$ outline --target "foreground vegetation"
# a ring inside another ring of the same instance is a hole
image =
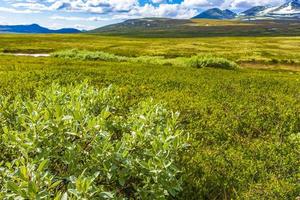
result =
[[[130,57],[120,56],[100,51],[92,52],[92,51],[72,49],[73,50],[68,50],[56,52],[50,55],[54,56],[53,57],[72,60],[93,61],[107,61],[122,62],[143,63],[160,65],[177,66],[182,66],[198,68],[218,68],[232,70],[238,69],[239,67],[235,62],[228,60],[224,58],[219,58],[211,56],[194,56],[190,58],[180,57],[167,59],[163,57],[140,56],[136,57]]]
[[[37,90],[34,98],[24,96],[8,97],[0,96],[0,117],[2,128],[0,132],[2,137],[0,148],[2,153],[1,160],[3,165],[0,177],[0,199],[50,199],[48,198],[60,199],[68,197],[72,199],[120,199],[124,198],[161,199],[169,194],[176,195],[180,188],[179,170],[173,163],[185,144],[181,131],[176,129],[177,114],[168,112],[162,106],[152,105],[151,101],[142,102],[135,108],[128,113],[122,108],[123,103],[114,89],[109,88],[99,91],[85,84],[78,84],[65,87],[54,85],[45,91]]]
[[[300,83],[300,74],[296,71],[275,70],[277,66],[287,65],[283,60],[294,60],[293,67],[298,68],[299,38],[199,38],[195,39],[159,40],[115,38],[98,36],[51,36],[37,36],[28,43],[30,36],[5,36],[0,37],[1,48],[5,51],[30,50],[41,52],[43,48],[53,52],[61,51],[70,47],[95,52],[101,51],[127,59],[123,60],[107,59],[89,59],[57,57],[37,58],[0,55],[0,63],[1,147],[2,151],[0,177],[2,196],[9,198],[14,198],[24,195],[49,195],[61,197],[66,194],[73,198],[120,198],[132,197],[150,199],[160,198],[191,199],[295,199],[300,193],[299,181]],[[237,70],[227,70],[216,68],[200,68],[183,65],[171,65],[153,61],[153,57],[160,57],[156,60],[191,58],[208,54],[239,63],[242,68]],[[273,70],[261,70],[244,68],[249,62],[238,62],[255,56],[257,66],[265,64],[261,60],[266,59]],[[141,142],[135,143],[139,149],[146,150],[127,153],[135,141],[131,135],[141,129]],[[89,143],[94,133],[103,129],[107,134],[100,140]],[[150,56],[152,61],[134,62],[130,59],[140,59],[141,56]],[[115,164],[114,171],[108,174],[104,163]],[[97,147],[107,144],[110,154],[100,154],[105,151]],[[150,163],[148,168],[137,163],[144,158]],[[174,137],[170,140],[165,140],[164,133]],[[156,141],[162,145],[154,146],[148,141]],[[35,189],[36,181],[44,189]],[[24,175],[29,174],[36,179],[29,179]],[[101,124],[96,130],[92,123]],[[87,151],[82,151],[87,143],[89,147]],[[268,62],[273,59],[278,59],[278,63]],[[49,183],[54,184],[52,188],[48,188]],[[90,83],[82,85],[82,80]],[[68,179],[68,184],[61,182]],[[156,133],[147,135],[148,131]],[[160,148],[168,148],[166,152]],[[80,196],[84,194],[96,196]],[[178,111],[180,115],[174,115]]]

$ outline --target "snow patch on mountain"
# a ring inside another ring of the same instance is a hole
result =
[[[291,17],[296,18],[300,18],[300,0],[292,0],[280,6],[272,7],[266,7],[264,8],[260,6],[256,7],[254,7],[240,14],[239,16],[250,17],[264,17],[271,18],[269,17],[277,18],[277,17],[281,18],[285,18],[285,17],[289,18]]]

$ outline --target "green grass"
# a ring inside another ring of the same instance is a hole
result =
[[[1,35],[0,40],[0,52],[35,53],[46,53],[74,49],[94,51],[101,51],[121,56],[131,57],[144,56],[155,56],[169,58],[199,56],[205,56],[210,55],[215,57],[219,57],[234,61],[241,64],[258,66],[258,64],[275,65],[271,61],[275,58],[278,62],[276,65],[299,65],[300,61],[300,37],[223,37],[201,38],[167,38],[163,39],[155,38],[134,38],[88,35],[17,35]]]
[[[176,199],[295,199],[299,194],[299,158],[300,106],[300,76],[297,63],[292,64],[296,71],[247,69],[248,61],[240,64],[242,68],[238,70],[228,70],[212,68],[192,68],[178,63],[183,62],[179,57],[190,57],[194,55],[212,55],[237,62],[245,58],[291,60],[299,61],[299,37],[279,38],[223,38],[141,39],[84,35],[46,36],[40,35],[33,37],[26,35],[0,35],[1,48],[20,50],[37,49],[49,49],[53,52],[73,48],[92,51],[102,51],[119,56],[132,57],[145,60],[143,62],[119,61],[112,59],[91,60],[87,59],[68,59],[51,57],[47,58],[16,57],[5,55],[0,55],[0,93],[4,96],[24,95],[34,99],[38,91],[44,90],[54,82],[67,87],[72,83],[88,80],[91,86],[99,89],[113,85],[121,99],[122,114],[125,114],[147,99],[152,98],[154,104],[164,104],[169,111],[180,112],[178,127],[190,136],[189,148],[176,157],[176,164],[183,172],[182,190]],[[158,56],[163,62],[152,61],[152,56]],[[177,65],[168,65],[169,60],[176,60]],[[267,63],[272,67],[277,67],[280,63]],[[256,68],[262,63],[258,62]]]

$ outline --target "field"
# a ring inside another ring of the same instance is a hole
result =
[[[202,38],[170,38],[166,39],[152,38],[130,38],[95,35],[41,35],[37,37],[36,35],[1,35],[0,44],[0,52],[9,53],[48,53],[71,49],[78,49],[94,51],[102,51],[118,55],[130,57],[147,56],[161,56],[165,58],[188,57],[195,55],[211,55],[217,57],[221,57],[229,59],[246,66],[260,67],[291,68],[298,71],[297,65],[300,63],[300,37],[224,37]]]
[[[79,104],[84,109],[81,123],[85,125],[84,115],[97,118],[87,105],[96,108],[89,99],[93,99],[100,95],[104,105],[111,106],[119,118],[106,119],[113,124],[108,130],[121,134],[127,130],[113,125],[138,126],[142,121],[130,112],[143,113],[151,121],[153,117],[147,109],[157,109],[161,118],[157,119],[161,126],[182,131],[181,136],[186,144],[183,148],[166,139],[157,146],[167,146],[170,158],[160,152],[155,151],[159,159],[173,162],[179,171],[165,167],[155,179],[151,180],[139,175],[149,172],[136,166],[136,171],[126,172],[119,168],[106,179],[104,184],[97,178],[83,179],[83,175],[93,176],[88,173],[101,164],[98,158],[86,161],[79,148],[73,150],[79,154],[69,154],[79,158],[77,167],[70,168],[72,159],[57,151],[50,152],[61,156],[56,159],[70,159],[67,170],[64,164],[56,164],[50,154],[49,173],[56,174],[55,178],[75,176],[77,181],[70,193],[74,199],[93,199],[94,186],[85,190],[78,186],[80,181],[90,183],[95,179],[105,193],[95,199],[123,198],[162,199],[296,199],[300,194],[299,177],[300,87],[300,37],[221,37],[152,38],[108,36],[90,34],[68,35],[2,35],[0,37],[0,110],[1,134],[0,147],[1,152],[0,169],[0,198],[7,194],[24,196],[33,199],[48,194],[37,189],[40,183],[33,187],[29,179],[21,176],[22,169],[32,170],[36,164],[42,172],[44,163],[39,163],[41,153],[29,145],[18,145],[33,136],[10,139],[9,131],[22,133],[31,128],[14,128],[12,114],[21,118],[27,115],[36,120],[37,131],[44,117],[38,113],[36,119],[23,109],[28,107],[27,102],[32,101],[32,109],[48,110],[36,102],[49,95],[49,99],[61,98],[56,102],[64,102],[64,97],[55,97],[55,90],[67,91],[66,96],[70,95],[71,101],[63,103],[72,111],[72,102],[81,97],[87,104]],[[229,70],[209,67],[195,68],[186,63],[193,56],[225,59],[238,64],[240,68]],[[86,55],[95,52],[105,52],[106,58],[65,56],[67,51],[72,49],[79,54],[84,50]],[[59,200],[68,190],[68,184],[60,180],[51,190]],[[56,53],[61,56],[40,57],[38,58],[8,55],[12,53]],[[66,138],[54,138],[43,135],[44,139],[42,143],[34,143],[34,147],[43,149],[46,140],[52,141],[54,146],[55,139],[70,145]],[[9,169],[11,174],[22,177],[9,181],[10,189],[3,187],[9,176],[3,175],[4,169]],[[141,152],[154,149],[146,145],[152,139],[141,137],[145,143],[139,147]],[[173,116],[170,112],[180,112],[176,126],[167,120]],[[110,149],[117,152],[120,145],[129,145],[130,141],[122,140],[122,144],[117,143]],[[85,147],[91,143],[77,141],[74,135],[70,138],[77,144]],[[139,153],[131,162],[141,157],[147,158],[154,163],[159,162],[146,157],[150,155]],[[24,154],[24,150],[28,154],[19,162],[11,162],[17,157]],[[102,97],[110,86],[114,88],[112,94]],[[100,89],[100,94],[93,95],[94,88]],[[152,126],[158,132],[162,130],[156,125]],[[156,107],[161,104],[168,112]],[[157,138],[151,138],[155,141],[165,137],[161,135]],[[113,162],[121,162],[126,166],[124,160],[113,160]],[[42,173],[35,177],[49,177]],[[80,88],[91,87],[91,91]],[[6,108],[11,114],[4,114]],[[19,167],[28,162],[25,168]],[[84,165],[85,161],[91,166]],[[21,96],[14,100],[16,95]],[[122,173],[127,174],[120,178]],[[101,173],[102,178],[107,176]]]

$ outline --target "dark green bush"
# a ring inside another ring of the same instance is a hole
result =
[[[269,60],[269,63],[272,64],[297,64],[296,60],[290,59],[283,59],[271,58],[273,59]]]
[[[1,125],[0,134],[1,138],[0,145],[2,156],[0,166],[0,199],[64,199],[68,198],[73,199],[163,199],[170,195],[175,196],[181,189],[180,171],[174,163],[183,147],[185,142],[182,136],[182,131],[177,129],[177,120],[178,114],[167,111],[163,106],[154,104],[150,101],[144,101],[136,108],[124,114],[118,94],[112,87],[98,90],[85,84],[63,87],[55,84],[47,90],[36,91],[34,99],[23,96],[10,97],[0,96],[0,117]]]
[[[228,69],[232,70],[233,69],[237,69],[238,67],[238,66],[235,62],[222,58],[205,57],[193,56],[188,62],[191,67],[200,68],[213,68]]]
[[[270,63],[275,64],[279,64],[280,62],[280,60],[276,58],[272,58],[270,62]]]

